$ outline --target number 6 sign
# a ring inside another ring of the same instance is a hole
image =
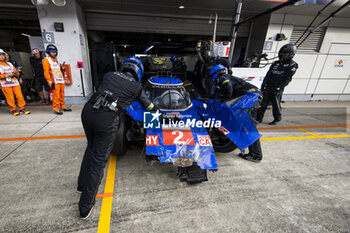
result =
[[[43,43],[55,44],[54,33],[52,32],[43,32],[42,35],[43,39]]]

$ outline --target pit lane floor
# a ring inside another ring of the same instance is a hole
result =
[[[75,192],[78,173],[86,144],[80,118],[81,106],[73,106],[73,111],[62,116],[55,116],[49,106],[31,106],[32,114],[15,117],[9,114],[8,107],[0,107],[0,232],[98,232],[199,232],[350,232],[350,143],[349,122],[350,102],[309,102],[305,103],[283,103],[283,121],[275,126],[270,126],[265,123],[273,120],[269,109],[263,123],[258,126],[263,134],[262,145],[264,160],[259,163],[245,161],[238,157],[239,150],[226,154],[217,154],[219,170],[214,173],[208,172],[209,181],[194,186],[179,182],[176,177],[176,168],[171,165],[161,164],[147,165],[141,149],[132,149],[124,156],[112,156],[106,169],[104,179],[101,184],[96,204],[92,214],[88,220],[82,221],[78,216],[78,208],[79,194]],[[333,111],[326,113],[311,114],[294,108],[313,109],[329,109],[336,107],[347,107],[347,115]]]

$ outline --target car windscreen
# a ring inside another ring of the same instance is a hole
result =
[[[152,101],[158,108],[163,109],[167,109],[171,110],[178,109],[184,109],[190,106],[191,105],[191,101],[189,96],[186,92],[184,87],[180,86],[181,87],[174,87],[170,86],[166,87],[154,87],[154,86],[148,88],[147,92],[149,96]]]

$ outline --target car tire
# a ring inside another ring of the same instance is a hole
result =
[[[126,129],[126,127],[127,122],[126,121],[126,117],[124,113],[121,113],[119,117],[120,122],[118,130],[116,134],[116,136],[115,143],[113,148],[112,153],[118,156],[124,155],[126,153],[127,149]]]
[[[224,143],[220,144],[216,144],[216,145],[213,144],[214,151],[217,152],[224,153],[228,153],[233,151],[238,148],[237,147],[232,141],[231,141]]]

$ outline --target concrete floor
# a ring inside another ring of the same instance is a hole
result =
[[[110,228],[110,232],[281,232],[350,232],[350,137],[286,140],[280,137],[310,136],[309,133],[296,129],[281,129],[279,130],[260,130],[264,138],[262,145],[264,160],[258,164],[240,159],[237,155],[239,151],[217,155],[219,170],[215,173],[208,173],[209,181],[198,185],[190,185],[179,182],[175,176],[176,168],[171,165],[161,164],[147,165],[140,149],[132,149],[126,155],[117,158],[117,163]],[[86,138],[69,138],[67,139],[56,139],[0,141],[0,232],[96,232],[99,226],[102,198],[98,199],[91,217],[85,221],[80,220],[78,213],[79,194],[75,193],[78,172],[86,144]],[[72,113],[66,113],[62,116],[53,115],[50,106],[28,107],[32,111],[32,115],[15,117],[9,114],[7,107],[0,107],[0,138],[36,137],[84,134],[80,120],[81,106],[75,105]],[[323,110],[338,107],[343,109],[349,116],[350,102],[308,102],[306,103],[284,103],[284,119],[278,126],[340,125],[349,121],[349,117],[334,110],[324,114]],[[304,128],[319,135],[350,135],[348,128]],[[267,111],[266,122],[272,121],[270,109]],[[105,180],[103,180],[98,193],[103,193]],[[318,114],[298,110],[303,109],[311,109]],[[263,122],[259,127],[272,127]],[[273,137],[281,140],[272,141]]]

